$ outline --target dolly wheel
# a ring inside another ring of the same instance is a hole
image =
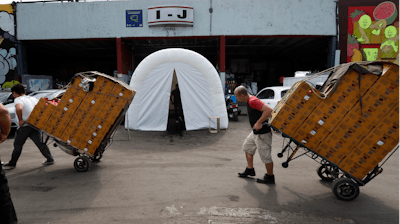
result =
[[[102,157],[103,152],[101,151],[96,155],[95,155],[93,159],[92,160],[92,161],[97,162],[99,162]]]
[[[346,201],[350,201],[353,200],[358,197],[359,193],[359,186],[353,181],[349,178],[339,178],[334,181],[334,185],[332,189],[334,191],[333,192],[338,199]]]
[[[321,165],[317,170],[317,172],[320,178],[324,181],[333,181],[335,179],[331,172],[329,171],[334,169],[333,168],[331,165],[325,164],[323,165]]]
[[[277,155],[280,159],[281,157],[282,159],[283,155],[282,153],[278,153]]]
[[[283,162],[282,165],[282,167],[287,168],[289,166],[288,162]]]
[[[75,169],[79,172],[86,172],[88,169],[89,171],[90,161],[86,156],[79,156],[76,160],[75,158],[74,165]]]

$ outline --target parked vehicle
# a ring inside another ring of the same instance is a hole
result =
[[[29,94],[28,95],[38,99],[38,100],[41,98],[46,98],[50,100],[56,98],[61,98],[63,94],[64,94],[66,90],[64,89],[49,89],[51,90],[46,90],[36,91]],[[15,111],[15,104],[14,102],[6,105],[5,106],[8,110],[10,114],[12,125],[11,123],[11,128],[17,128],[19,127],[18,122],[18,118]]]
[[[309,77],[314,75],[317,73],[305,72],[296,72],[295,75],[295,77],[285,77],[283,80],[283,86],[290,86],[290,87],[294,85],[294,83],[307,79],[308,82],[314,84],[318,90],[320,88],[329,76],[329,73],[325,73],[311,79],[309,79]]]
[[[10,91],[4,91],[0,92],[0,103],[3,103],[1,104],[6,105],[14,102],[14,98],[12,92]]]
[[[239,108],[238,104],[235,99],[234,95],[229,91],[225,98],[226,102],[227,112],[228,114],[228,118],[235,121],[238,121],[238,116],[239,116],[241,111]]]
[[[258,92],[256,96],[257,97],[268,106],[273,109],[275,109],[274,108],[282,98],[291,87],[289,86],[275,86],[271,87],[267,87]]]

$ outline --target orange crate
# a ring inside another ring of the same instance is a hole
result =
[[[351,151],[347,157],[352,160],[369,170],[373,170],[379,163],[382,160],[379,160],[374,156],[364,152],[362,150],[355,148],[355,149]]]
[[[381,94],[393,100],[398,102],[399,100],[399,84],[388,79],[384,77],[380,77],[378,80],[372,87],[374,89]]]
[[[384,95],[383,94],[382,92],[378,92],[378,91],[372,88],[362,97],[362,102],[363,106],[365,105],[373,107],[380,110],[385,110],[389,111],[391,109],[398,103],[398,100],[394,100]]]
[[[361,111],[361,107],[359,103],[358,103],[349,111],[356,114],[360,116],[360,117],[369,121],[373,124],[377,124],[390,110],[385,108],[378,108],[368,105],[362,104],[362,109]]]
[[[368,120],[351,111],[350,112],[346,114],[344,118],[340,121],[340,124],[344,124],[345,125],[349,128],[352,128],[359,133],[364,136],[369,133],[372,128],[373,128],[375,124],[374,124]]]
[[[338,166],[343,170],[356,178],[360,180],[364,179],[367,174],[371,171],[363,167],[359,164],[351,159],[347,157],[340,162]]]
[[[370,140],[366,139],[366,140],[361,141],[357,146],[356,148],[365,153],[369,155],[374,157],[376,160],[381,161],[382,161],[389,152],[384,149],[379,145],[375,143]]]
[[[376,127],[374,128],[373,128],[369,134],[364,137],[364,139],[359,143],[362,144],[369,144],[370,146],[375,145],[376,145],[381,149],[385,150],[389,152],[399,143],[398,138],[393,138],[391,137],[386,133],[380,129]]]
[[[336,89],[334,93],[333,93],[326,99],[324,101],[328,99],[340,105],[339,109],[343,110],[341,111],[346,111],[346,113],[354,106],[359,99],[359,96],[356,96],[355,92],[352,92],[350,95],[346,90],[340,89]]]
[[[278,129],[284,133],[289,136],[292,136],[300,125],[305,121],[306,117],[303,113],[301,113],[297,110],[288,105],[284,104],[282,104],[280,110],[277,112],[274,111],[271,118],[271,125]]]
[[[395,64],[384,64],[383,67],[382,77],[387,78],[391,80],[396,83],[399,83],[399,66]]]
[[[93,90],[91,91],[105,94],[109,94],[110,92],[114,87],[116,85],[115,82],[112,81],[102,76],[97,76],[96,80],[94,84]],[[118,83],[117,85],[119,85]]]
[[[342,79],[338,85],[337,89],[342,89],[346,91],[350,94],[351,93],[355,96],[364,95],[367,90],[374,84],[379,77],[379,76],[372,74],[360,74],[360,78],[359,75],[356,71],[352,70],[351,70],[342,77]],[[359,83],[359,77],[361,81],[360,85]]]
[[[301,143],[311,150],[315,150],[315,149],[322,140],[329,134],[328,130],[322,127],[316,122],[313,120],[309,118],[307,118],[303,124],[299,127],[293,137],[295,140]]]
[[[350,136],[346,135],[339,135],[333,132],[331,132],[324,140],[324,142],[334,149],[338,149],[344,152],[350,153],[349,152],[356,146],[348,137]]]
[[[286,104],[294,108],[302,113],[307,116],[308,116],[321,101],[321,100],[312,90],[310,86],[310,85],[305,82],[300,82],[294,86],[295,90],[290,96],[290,97],[286,102]],[[315,91],[319,93],[317,90],[313,90]]]
[[[88,93],[84,91],[80,88],[72,87],[70,87],[66,90],[65,94],[69,93],[70,94],[75,95],[83,99],[86,95]]]
[[[327,129],[327,130],[332,131],[335,126],[339,123],[341,119],[345,116],[348,111],[348,109],[347,109],[338,103],[328,98],[322,101],[309,116],[312,119],[316,121],[322,126]]]
[[[109,94],[116,97],[122,97],[128,99],[129,99],[135,94],[134,90],[133,92],[127,89],[123,86],[117,83],[112,90],[111,90]]]
[[[345,158],[348,153],[348,151],[341,148],[336,148],[336,149],[327,144],[323,141],[317,146],[317,147],[315,151],[317,153],[321,156],[329,161],[334,164],[338,164],[343,160],[341,159]]]

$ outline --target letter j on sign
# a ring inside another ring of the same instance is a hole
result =
[[[126,10],[126,27],[143,27],[142,10]]]

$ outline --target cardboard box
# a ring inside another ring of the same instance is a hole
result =
[[[382,160],[379,160],[373,155],[368,154],[357,148],[355,148],[355,149],[351,151],[347,157],[352,160],[359,164],[363,167],[369,170],[373,170],[379,163]]]
[[[399,83],[399,66],[395,64],[384,64],[383,67],[382,77],[389,79],[394,82],[397,83]]]
[[[389,136],[394,139],[399,139],[399,113],[393,108],[376,126],[377,129],[381,130],[381,131]]]
[[[335,128],[332,132],[333,133],[349,142],[349,143],[353,145],[357,145],[364,137],[369,131],[366,131],[361,129],[357,129],[348,125],[347,123],[341,121]]]
[[[322,127],[316,122],[313,120],[309,118],[307,118],[303,124],[297,129],[296,133],[294,133],[293,138],[294,139],[302,144],[311,150],[315,150],[316,148],[319,144],[330,132],[326,129]]]
[[[368,105],[362,104],[362,110],[359,103],[358,103],[349,111],[356,114],[362,118],[367,120],[371,122],[372,124],[376,125],[390,110],[386,108],[378,108]]]
[[[378,161],[382,161],[386,156],[389,152],[385,150],[379,145],[368,139],[365,139],[359,143],[356,147],[359,150],[373,157]]]
[[[286,104],[297,110],[307,116],[308,116],[321,101],[321,100],[313,91],[310,86],[310,85],[305,82],[301,82],[292,87],[294,91],[287,100]],[[314,89],[318,94],[320,92]]]
[[[322,141],[317,147],[315,151],[315,152],[321,156],[325,159],[334,164],[339,164],[348,154],[349,153],[345,150],[341,150],[341,148],[337,149],[334,148]]]
[[[328,98],[328,99],[323,100],[314,110],[309,116],[309,117],[315,121],[316,121],[323,127],[330,131],[332,131],[334,128],[346,114],[348,111],[348,109]]]
[[[102,76],[97,76],[92,92],[95,92],[105,94],[109,94],[112,89],[113,89],[116,84],[116,83]],[[119,85],[118,83],[117,85]]]
[[[365,177],[370,171],[351,159],[347,157],[340,162],[338,166],[340,168],[354,177],[360,180],[363,180]]]
[[[356,146],[350,138],[347,138],[350,136],[343,134],[336,134],[335,132],[331,132],[324,140],[324,142],[332,148],[343,152],[348,153]]]
[[[394,100],[384,95],[383,94],[382,92],[378,92],[376,89],[372,88],[362,97],[362,104],[365,105],[373,107],[380,110],[386,110],[388,111],[392,109],[398,102],[398,100]]]
[[[107,96],[102,94],[99,94],[91,92],[89,93],[87,93],[87,94],[83,100],[80,107],[81,108],[90,113],[93,113],[94,115],[100,110],[103,103]]]
[[[301,113],[297,110],[288,105],[284,104],[280,104],[278,110],[274,110],[273,114],[271,116],[270,124],[284,133],[289,136],[292,136],[300,125],[305,121],[306,117],[303,113]]]
[[[365,94],[365,93],[376,81],[379,77],[379,76],[372,74],[360,74],[360,77],[357,71],[351,70],[344,75],[337,88],[345,90],[349,93],[355,91],[354,95],[359,96],[361,93],[361,96]],[[360,84],[359,80],[361,80]]]
[[[82,77],[78,76],[77,76],[71,81],[70,86],[70,87],[74,87],[76,89],[81,89],[82,91],[83,87],[83,86],[81,82],[82,82]]]
[[[345,90],[341,89],[336,89],[336,91],[329,95],[328,98],[323,101],[324,102],[328,99],[340,105],[340,109],[347,112],[348,111],[354,106],[359,99],[359,96],[357,96],[355,91],[349,93]]]
[[[135,95],[135,92],[130,90],[129,90],[123,86],[117,83],[110,92],[109,95],[111,95],[115,97],[121,97],[129,100],[130,99]]]
[[[90,124],[94,117],[94,115],[93,113],[89,113],[81,108],[78,108],[76,112],[71,120],[71,126],[76,127],[80,127],[82,126],[87,128]],[[83,133],[82,134],[83,136]]]
[[[85,135],[83,136],[79,145],[79,148],[93,155],[95,155],[94,154],[99,146],[100,146],[102,139],[103,141],[102,137],[100,140],[99,136],[95,136],[92,134],[93,132],[90,127],[88,129]]]
[[[392,80],[382,77],[381,76],[378,80],[372,87],[374,89],[381,94],[393,100],[398,102],[399,100],[399,84],[392,81]]]
[[[365,145],[367,144],[371,146],[373,145],[377,145],[377,149],[380,150],[384,150],[389,152],[393,150],[393,148],[399,144],[398,138],[396,138],[398,139],[392,138],[386,133],[380,129],[376,127],[374,127],[369,134],[365,136],[363,140],[359,143],[358,148],[365,147],[360,145]]]
[[[340,122],[340,124],[346,125],[348,127],[345,129],[349,128],[353,128],[355,131],[363,136],[364,136],[369,133],[371,129],[375,126],[375,124],[368,120],[351,111],[350,110]]]
[[[56,107],[52,104],[47,102],[44,98],[40,98],[39,102],[36,105],[32,111],[27,121],[30,124],[41,130],[44,129],[45,126],[47,122],[51,116]]]
[[[87,92],[83,91],[82,88],[71,87],[71,85],[66,91],[65,95],[67,93],[78,96],[79,97],[83,99],[86,96]]]
[[[102,118],[95,117],[92,121],[90,125],[90,127],[94,127],[93,130],[93,131],[97,133],[97,135],[101,135],[105,136],[108,132],[112,126],[113,123],[110,123],[109,121],[101,119]]]

